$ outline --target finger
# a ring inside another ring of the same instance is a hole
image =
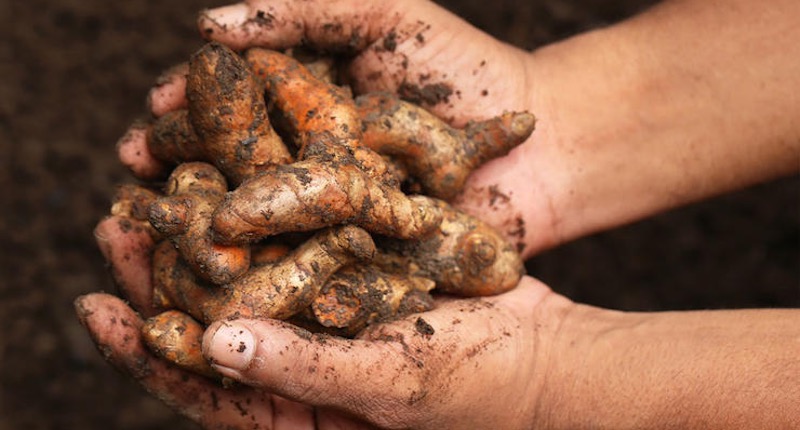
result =
[[[189,68],[187,63],[182,63],[167,70],[157,79],[156,84],[150,91],[148,95],[147,102],[151,112],[156,117],[160,117],[167,113],[187,107],[188,103],[186,96],[186,85]]]
[[[279,49],[283,49],[304,43],[317,48],[323,49],[359,51],[380,37],[380,30],[387,18],[387,2],[382,1],[368,2],[357,0],[326,1],[316,0],[301,2],[293,1],[252,0],[201,12],[197,25],[204,37],[221,42],[235,49],[257,46]]]
[[[151,257],[155,244],[148,232],[140,223],[127,217],[111,216],[101,221],[95,228],[94,235],[99,249],[110,266],[112,277],[121,294],[128,299],[133,307],[145,317],[156,315],[157,311],[153,306],[152,264]]]
[[[365,430],[374,429],[375,427],[334,410],[317,408],[316,415],[317,430]]]
[[[153,156],[147,144],[147,137],[150,126],[142,122],[136,122],[130,127],[122,138],[118,141],[117,146],[118,156],[122,164],[128,168],[135,177],[144,180],[150,180],[162,178],[168,169],[165,164]]]
[[[256,423],[272,423],[272,408],[269,395],[243,387],[225,389],[208,379],[178,369],[155,357],[144,346],[141,340],[140,331],[143,323],[139,316],[118,297],[98,293],[80,297],[75,302],[76,311],[81,322],[87,329],[104,358],[120,370],[134,378],[150,392],[178,412],[210,428],[252,429]]]
[[[318,0],[296,1],[250,0],[225,7],[207,10],[200,14],[198,25],[204,36],[237,49],[258,46],[274,49],[282,49],[303,44],[317,49],[357,53],[349,67],[352,86],[356,94],[374,91],[388,91],[398,93],[402,98],[424,106],[455,125],[461,126],[471,119],[492,117],[501,114],[503,109],[517,109],[519,102],[498,107],[492,100],[522,100],[516,89],[518,82],[508,76],[508,69],[521,67],[519,56],[523,55],[473,27],[452,13],[430,1],[406,2],[344,0],[334,1]],[[462,40],[469,40],[471,55],[464,55],[465,50],[454,47]]]
[[[370,342],[315,335],[280,321],[270,320],[237,320],[214,323],[208,328],[203,338],[203,351],[215,369],[225,375],[250,385],[262,387],[272,392],[303,403],[343,410],[381,423],[398,422],[409,400],[420,395],[420,381],[417,367],[406,358],[400,345],[394,342]]]
[[[272,398],[274,415],[272,428],[275,430],[292,430],[308,428],[313,428],[317,430],[348,430],[371,429],[373,427],[335,411],[316,408],[284,398],[273,394]]]
[[[315,420],[314,409],[310,406],[277,396],[272,396],[273,416],[273,430],[287,430],[307,428],[315,428]]]

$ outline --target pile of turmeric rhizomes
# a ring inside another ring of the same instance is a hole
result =
[[[529,138],[535,121],[530,113],[510,113],[455,129],[420,107],[386,93],[369,93],[354,98],[346,87],[336,85],[325,59],[305,64],[290,55],[255,47],[239,54],[218,43],[207,44],[190,58],[186,87],[187,108],[158,117],[148,128],[147,146],[154,157],[175,167],[165,183],[120,186],[111,212],[143,224],[158,243],[153,255],[154,306],[165,312],[146,321],[143,337],[154,352],[178,365],[212,377],[214,373],[199,351],[203,328],[212,321],[239,318],[277,318],[311,330],[351,337],[369,325],[433,308],[432,290],[468,297],[495,294],[514,288],[524,269],[517,251],[489,226],[447,204],[460,191],[471,171],[490,159],[501,156]]]

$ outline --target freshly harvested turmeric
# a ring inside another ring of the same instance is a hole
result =
[[[258,266],[276,263],[286,257],[291,252],[292,248],[286,244],[278,243],[269,243],[265,244],[260,244],[256,245],[251,248],[251,265]]]
[[[272,169],[246,181],[228,195],[213,214],[213,227],[216,239],[223,243],[246,243],[268,236],[291,231],[310,231],[338,224],[355,224],[373,233],[406,239],[421,237],[441,223],[440,209],[421,196],[407,196],[398,189],[382,184],[351,163],[333,164],[321,163],[316,160],[305,160],[288,165],[276,166]]]
[[[203,161],[212,162],[213,155],[206,146],[202,144],[190,121],[187,108],[166,113],[155,121],[148,130],[147,137],[147,143],[149,151],[156,159],[176,165],[182,162],[191,161]]]
[[[202,354],[202,339],[205,328],[190,316],[180,311],[174,310],[169,310],[146,320],[141,330],[143,340],[150,350],[158,356],[175,365],[186,370],[214,379],[220,379],[221,375],[212,369],[209,363]]]
[[[328,278],[343,266],[372,259],[375,253],[374,242],[367,232],[354,226],[342,226],[321,231],[278,261],[255,266],[245,274],[231,283],[219,286],[209,285],[196,278],[194,274],[177,254],[164,245],[157,247],[154,258],[155,305],[163,309],[177,308],[206,323],[235,317],[286,319],[308,307]]]
[[[235,317],[286,319],[308,307],[328,278],[343,266],[371,260],[376,252],[373,240],[366,231],[351,225],[324,230],[317,234],[276,263],[264,265],[253,269],[244,276],[216,291],[213,299],[205,302],[203,306],[203,314],[207,322]]]
[[[249,246],[240,246],[222,245],[214,242],[211,229],[211,218],[213,210],[222,200],[227,188],[226,180],[217,169],[207,163],[193,162],[179,165],[172,173],[167,182],[165,195],[150,206],[149,220],[156,230],[170,239],[186,261],[199,276],[216,284],[227,283],[242,275],[250,266]]]
[[[454,128],[421,107],[401,100],[395,95],[384,92],[363,94],[355,99],[363,126],[363,143],[380,154],[388,155],[401,162],[421,185],[426,195],[450,201],[461,190],[470,173],[488,160],[504,155],[527,139],[535,128],[535,117],[528,112],[508,113],[483,121],[471,121],[462,129]]]
[[[437,291],[464,296],[482,296],[499,294],[515,287],[524,273],[524,265],[516,249],[495,230],[485,223],[452,207],[443,201],[426,197],[419,197],[428,200],[429,204],[437,206],[443,215],[441,225],[426,236],[414,241],[405,241],[386,238],[378,243],[380,251],[373,262],[387,272],[425,277],[435,281]]]
[[[288,150],[270,124],[263,94],[263,90],[242,58],[230,49],[218,43],[208,43],[191,57],[186,85],[188,109],[167,114],[158,119],[148,134],[148,144],[150,151],[156,158],[171,162],[194,161],[207,161],[215,164],[234,185],[272,165],[290,162],[292,158]]]
[[[216,291],[219,287],[209,284],[198,277],[187,264],[172,244],[168,240],[156,245],[152,258],[153,270],[153,307],[160,310],[178,309],[187,313],[199,321],[204,321],[203,304],[213,298]]]
[[[389,274],[372,265],[351,265],[340,270],[330,277],[312,303],[311,310],[315,318],[322,326],[340,329],[342,334],[353,336],[368,325],[401,317],[408,314],[427,311],[433,309],[433,299],[429,292],[436,286],[432,280],[416,276]]]
[[[134,184],[124,184],[117,187],[116,191],[112,199],[111,215],[125,216],[142,221],[147,221],[149,216],[149,206],[161,196],[158,192],[150,188]]]
[[[381,156],[363,145],[361,141],[361,122],[354,102],[350,94],[344,88],[333,85],[317,77],[296,59],[278,52],[259,48],[251,48],[245,54],[245,59],[264,85],[269,99],[292,133],[292,140],[298,148],[298,158],[303,160],[316,159],[328,163],[342,162],[343,157],[348,162],[352,162],[378,180],[389,185],[398,185],[397,181]]]
[[[117,216],[124,217],[139,225],[145,229],[153,240],[157,241],[161,239],[161,235],[149,222],[149,206],[158,199],[162,195],[154,190],[140,185],[132,184],[123,184],[118,187],[112,199],[112,205],[110,210],[111,216]]]
[[[167,180],[163,195],[145,187],[125,186],[119,189],[111,212],[151,226],[153,238],[165,237],[153,252],[153,308],[167,311],[147,321],[142,333],[153,352],[185,369],[218,378],[199,352],[203,324],[234,318],[270,318],[299,321],[330,333],[353,336],[369,325],[434,308],[432,290],[470,296],[497,294],[515,287],[524,269],[516,249],[485,223],[458,211],[442,200],[455,197],[472,171],[491,158],[503,155],[530,136],[536,120],[528,113],[509,113],[456,130],[421,108],[384,93],[366,94],[354,100],[349,91],[316,74],[288,55],[253,47],[241,56],[220,44],[210,43],[192,56],[186,80],[187,108],[162,114],[150,128],[147,141],[153,157],[178,165]],[[405,176],[431,197],[405,194],[399,184]],[[319,70],[325,76],[333,63],[324,60]],[[270,120],[289,144],[285,146]]]

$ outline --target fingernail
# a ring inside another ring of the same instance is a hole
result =
[[[104,233],[105,225],[105,220],[95,228],[94,232],[94,236],[98,247],[105,260],[109,262],[110,256],[110,243],[105,232]]]
[[[229,27],[238,27],[247,21],[250,12],[250,8],[245,2],[209,9],[202,11],[200,15],[200,26],[207,31],[208,28],[217,27],[225,31],[229,30]]]
[[[209,359],[213,366],[227,368],[233,370],[244,370],[248,368],[255,354],[256,344],[255,338],[247,326],[234,322],[219,322],[214,332],[213,324],[209,331],[212,333],[208,342],[204,338],[203,347],[203,351],[205,356]]]

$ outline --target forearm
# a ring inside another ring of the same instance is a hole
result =
[[[583,428],[704,428],[708,429],[749,428],[796,428],[800,423],[800,310],[709,311],[642,314],[615,313],[579,306],[566,320],[560,329],[561,343],[552,359],[556,366],[545,387],[540,417],[550,428],[578,429]]]
[[[537,50],[531,57],[529,77],[533,88],[531,110],[539,116],[538,128],[530,142],[518,150],[519,160],[499,160],[477,174],[471,185],[493,184],[506,194],[511,194],[525,225],[526,255],[580,236],[633,221],[670,208],[800,170],[800,48],[799,3],[792,0],[757,2],[742,0],[688,1],[670,1],[629,21]],[[520,183],[528,184],[528,191],[520,190]]]

